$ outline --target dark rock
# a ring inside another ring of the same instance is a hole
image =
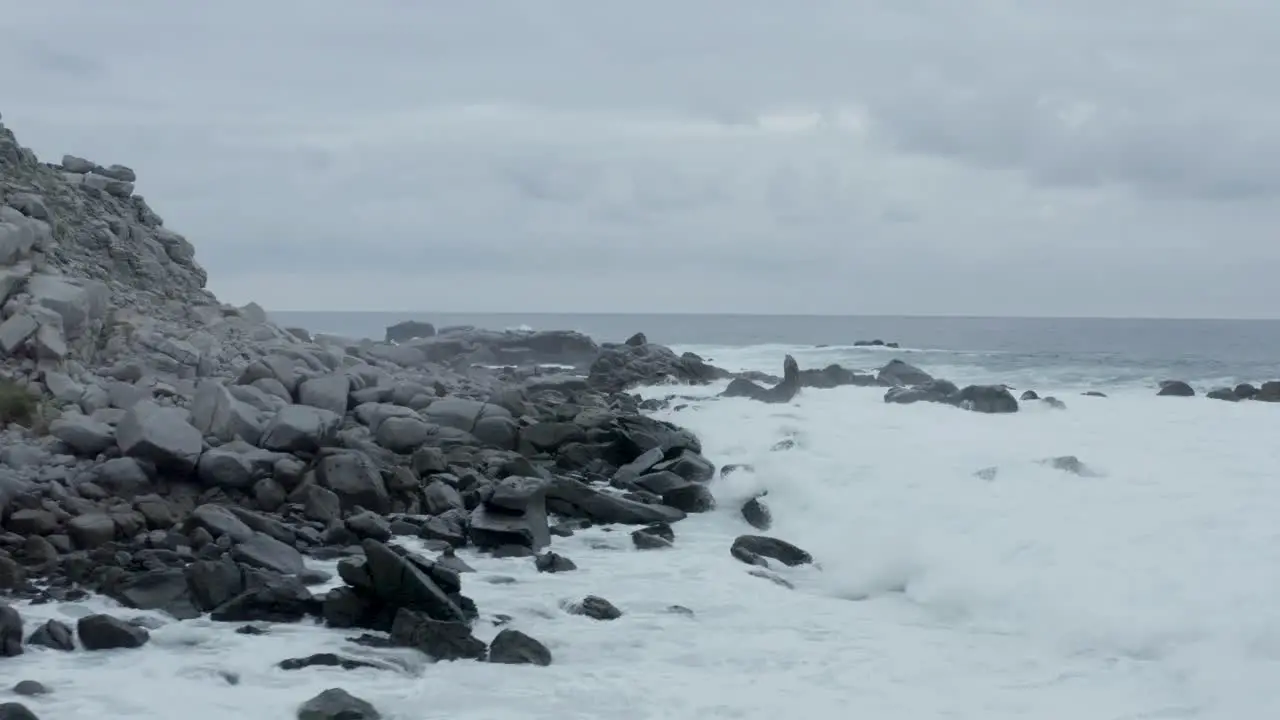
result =
[[[365,553],[372,595],[389,607],[402,608],[423,612],[430,618],[445,622],[464,622],[468,619],[460,606],[430,577],[415,563],[393,551],[386,545],[367,538],[362,544]]]
[[[467,623],[435,620],[422,613],[402,608],[397,613],[390,633],[393,645],[415,648],[436,660],[482,659],[488,649],[485,643],[474,637]]]
[[[1006,386],[994,385],[971,385],[964,388],[951,400],[952,404],[967,410],[983,413],[993,414],[1018,412],[1019,408],[1018,402]]]
[[[892,386],[912,386],[928,384],[934,380],[932,376],[918,368],[898,359],[892,359],[877,372],[877,379],[881,385]]]
[[[84,648],[91,651],[141,647],[151,639],[147,630],[109,615],[95,614],[80,618],[77,622],[77,633]]]
[[[20,703],[14,702],[8,702],[4,703],[0,703],[0,720],[39,720],[39,718],[28,708]]]
[[[687,513],[697,513],[708,512],[714,509],[716,504],[714,496],[708,487],[702,484],[690,483],[683,486],[669,489],[661,495],[663,504],[680,510]]]
[[[411,320],[394,324],[385,328],[385,342],[390,343],[403,343],[411,340],[435,337],[436,329],[431,323]]]
[[[364,511],[347,518],[344,523],[347,529],[360,538],[369,538],[383,542],[389,541],[393,536],[389,522],[382,516],[369,511]]]
[[[539,572],[552,573],[566,572],[576,570],[577,566],[573,561],[566,557],[549,551],[540,555],[535,558],[535,567]]]
[[[702,483],[710,481],[715,475],[715,466],[701,454],[688,449],[683,449],[673,455],[671,459],[655,464],[652,469],[658,472],[671,472],[691,482]]]
[[[287,659],[278,663],[278,667],[284,670],[297,670],[312,667],[339,667],[346,670],[351,670],[363,668],[384,669],[383,667],[374,663],[344,657],[331,653],[319,653],[304,657]]]
[[[786,403],[791,401],[798,393],[801,387],[800,371],[794,357],[788,354],[784,359],[784,376],[782,381],[773,387],[765,388],[745,378],[735,378],[721,394],[722,397],[742,397],[766,403]]]
[[[800,383],[803,388],[828,389],[846,386],[858,386],[865,387],[880,384],[875,375],[854,372],[837,364],[833,364],[821,369],[804,369],[800,371]]]
[[[517,630],[507,628],[498,632],[488,648],[488,661],[492,663],[509,664],[530,664],[548,667],[552,662],[551,652],[543,643]]]
[[[567,609],[570,614],[586,616],[598,620],[606,621],[620,618],[624,613],[607,600],[598,596],[588,595],[580,602],[571,604]]]
[[[915,385],[896,385],[887,390],[883,400],[887,403],[900,404],[911,404],[917,402],[925,402],[946,403],[954,396],[959,393],[959,389],[955,384],[943,379],[931,379]]]
[[[266,578],[260,585],[247,589],[218,606],[210,615],[210,619],[220,622],[296,622],[319,611],[319,603],[297,577],[277,577]]]
[[[1019,399],[1022,401],[1028,401],[1037,400],[1041,397],[1033,390],[1025,390],[1021,395]]]
[[[666,346],[650,343],[638,345],[606,345],[600,351],[599,355],[589,368],[588,382],[591,386],[606,392],[623,392],[637,385],[654,385],[670,380],[680,383],[699,385],[708,383],[726,376],[726,372],[708,364],[692,353],[678,356]]]
[[[1194,389],[1186,382],[1174,380],[1160,382],[1160,388],[1156,395],[1160,396],[1183,397],[1191,397],[1195,395]]]
[[[344,690],[337,688],[330,688],[303,703],[297,711],[297,720],[381,720],[381,716],[375,708],[368,702],[350,695]]]
[[[766,531],[771,527],[772,521],[771,511],[762,501],[760,496],[756,496],[747,501],[741,508],[741,516],[753,527],[762,531]]]
[[[768,567],[767,559],[774,559],[788,566],[794,566],[812,563],[812,556],[807,552],[783,540],[761,535],[742,535],[735,539],[731,547],[731,555],[744,563]]]
[[[390,512],[390,498],[385,484],[375,462],[364,452],[350,450],[327,455],[321,460],[317,474],[322,484],[337,495],[344,509],[350,510],[358,506],[382,514]]]
[[[295,548],[261,532],[255,532],[251,537],[233,548],[232,556],[236,561],[251,567],[259,568],[285,575],[297,575],[306,568],[302,555]]]
[[[0,658],[17,656],[23,654],[23,625],[21,617],[17,610],[6,604],[0,603]]]
[[[1212,399],[1222,400],[1230,402],[1237,402],[1242,399],[1233,388],[1215,388],[1206,393],[1206,397]]]
[[[550,544],[550,535],[546,504],[547,482],[539,478],[510,477],[498,482],[487,495],[482,503],[471,512],[469,524],[469,538],[476,547],[483,549],[492,549],[509,545],[520,546],[536,552]]]
[[[127,607],[145,610],[161,610],[180,620],[197,618],[201,613],[191,595],[185,570],[177,568],[160,568],[155,570],[127,575],[114,585],[103,589],[104,593]]]
[[[35,630],[28,639],[27,644],[31,646],[38,646],[60,651],[73,651],[75,647],[74,635],[72,629],[62,622],[55,620],[48,620]],[[2,654],[3,642],[0,640],[0,654]],[[4,623],[0,621],[0,627]]]
[[[632,542],[637,549],[643,550],[668,548],[673,545],[675,537],[674,531],[668,523],[656,523],[636,530],[631,533]]]
[[[559,501],[562,507],[571,514],[581,516],[601,524],[645,524],[655,522],[674,522],[686,518],[685,512],[667,506],[644,504],[599,491],[570,478],[556,478],[549,485],[547,495],[549,499]]]
[[[104,513],[91,513],[72,518],[67,525],[68,533],[79,549],[92,549],[109,543],[115,538],[116,528],[115,523],[110,516]]]
[[[38,681],[30,680],[23,680],[14,685],[12,691],[17,695],[27,697],[32,697],[44,695],[49,693],[48,688]]]

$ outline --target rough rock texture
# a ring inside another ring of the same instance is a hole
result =
[[[740,377],[732,380],[726,389],[720,394],[725,397],[743,397],[767,403],[783,403],[790,402],[798,393],[802,385],[801,372],[795,359],[790,355],[786,355],[784,361],[784,375],[782,381],[770,388],[763,387],[748,379]]]

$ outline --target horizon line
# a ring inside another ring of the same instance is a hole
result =
[[[1113,321],[1132,320],[1155,321],[1226,321],[1271,322],[1280,321],[1280,317],[1174,316],[1026,315],[921,314],[798,313],[754,312],[662,312],[610,311],[476,311],[458,310],[434,311],[395,310],[268,309],[267,313],[305,313],[367,315],[376,314],[383,315],[428,316],[432,315],[517,316],[538,317],[564,316],[677,317],[756,317],[781,318],[862,318],[901,319],[1040,320],[1109,320]]]

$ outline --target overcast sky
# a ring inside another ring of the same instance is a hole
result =
[[[279,310],[593,311],[1280,317],[1280,4],[1273,0],[470,0],[221,0],[205,3],[168,0],[3,0],[0,112],[22,142],[53,162],[66,152],[137,169],[139,190],[172,228],[189,236],[221,299]]]

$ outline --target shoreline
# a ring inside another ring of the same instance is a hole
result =
[[[931,403],[979,413],[1009,414],[1028,402],[1067,408],[996,385],[957,386],[895,358],[871,373],[835,366],[804,369],[787,356],[782,377],[760,372],[730,373],[691,353],[679,354],[638,334],[623,343],[601,344],[577,332],[440,329],[419,321],[392,325],[384,342],[340,338],[272,324],[260,306],[223,306],[207,289],[191,243],[174,231],[135,193],[135,171],[68,155],[58,164],[41,163],[0,125],[0,275],[5,317],[0,324],[0,444],[0,596],[31,603],[76,602],[95,592],[133,610],[164,613],[178,621],[200,618],[242,627],[321,619],[329,628],[361,633],[367,646],[413,650],[425,659],[547,666],[556,660],[544,641],[509,627],[482,641],[472,631],[485,610],[469,598],[470,573],[457,548],[527,560],[541,574],[573,573],[573,561],[555,552],[556,543],[588,527],[624,526],[629,546],[645,552],[677,547],[681,520],[716,508],[710,485],[733,468],[717,466],[693,432],[650,416],[678,398],[679,386],[728,381],[723,395],[784,406],[802,392],[848,386],[883,388],[886,404]],[[146,652],[154,628],[116,612],[36,625],[0,601],[0,662],[25,652]],[[755,496],[742,507],[743,531],[724,552],[767,580],[786,586],[772,568],[812,565],[810,553],[769,535],[768,501]],[[329,691],[296,701],[313,717],[372,718],[379,713],[361,699]],[[602,596],[582,595],[559,611],[607,623],[622,612]],[[1280,400],[1280,381],[1219,394],[1223,400]],[[662,384],[674,390],[668,399],[642,400],[632,389]],[[396,537],[412,537],[435,557],[398,551]],[[341,666],[355,658],[306,657],[280,661]],[[1159,393],[1185,397],[1194,388],[1173,383]],[[308,558],[334,565],[331,573],[308,568]],[[26,707],[2,709],[17,718],[35,718]]]

